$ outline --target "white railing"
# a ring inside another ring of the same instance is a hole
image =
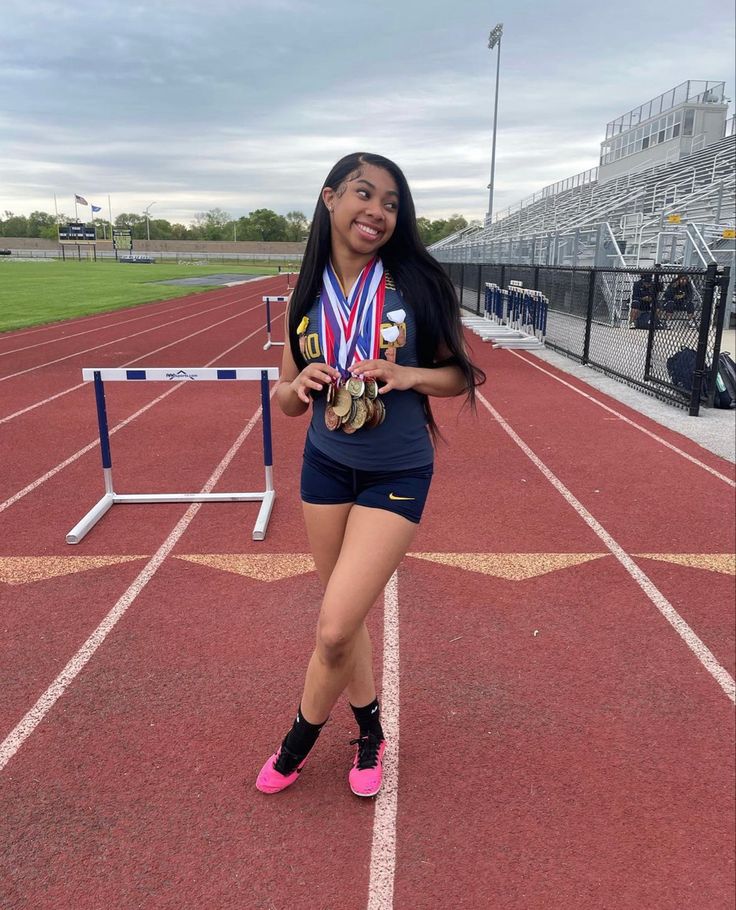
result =
[[[550,198],[568,190],[597,182],[598,176],[598,167],[594,167],[565,179],[549,185],[534,193],[495,215],[493,219],[495,223],[543,199]]]
[[[678,105],[690,100],[694,102],[712,101],[719,103],[724,101],[725,82],[715,82],[688,80],[667,91],[608,123],[606,129],[606,139],[633,128],[650,119],[669,110]]]
[[[722,158],[729,162],[733,162],[734,158],[733,149],[729,149],[720,152],[715,156],[711,173],[710,181],[711,183],[715,182],[716,171],[718,162]]]
[[[692,245],[693,249],[702,262],[705,268],[712,262],[717,262],[696,224],[689,224],[686,228],[686,233]]]
[[[615,257],[618,261],[618,265],[622,267],[626,267],[626,263],[623,256],[618,243],[613,233],[609,222],[604,222],[603,226],[602,233],[608,235],[608,241],[611,245],[614,252]]]
[[[474,241],[484,241],[534,237],[568,231],[604,221],[615,222],[620,215],[635,214],[644,209],[644,221],[633,244],[641,246],[643,234],[650,238],[661,230],[663,218],[672,213],[687,214],[692,219],[708,222],[713,217],[720,221],[720,206],[717,214],[712,204],[715,194],[719,193],[725,203],[726,193],[731,192],[734,176],[723,173],[734,153],[734,137],[728,137],[718,143],[728,147],[706,149],[693,160],[689,157],[676,163],[652,162],[640,166],[638,170],[601,183],[588,183],[586,192],[580,191],[587,185],[580,182],[596,171],[591,169],[565,181],[560,181],[544,189],[557,188],[578,180],[578,192],[544,196],[543,190],[525,199],[497,217],[492,225],[481,226],[476,231],[466,229],[440,242],[443,247],[461,243],[471,234]],[[653,202],[661,207],[654,213],[650,213]],[[699,215],[704,205],[704,215]]]

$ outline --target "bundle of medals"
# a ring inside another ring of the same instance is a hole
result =
[[[383,423],[385,416],[385,405],[378,395],[378,386],[375,380],[363,380],[357,377],[350,377],[345,380],[339,379],[329,385],[325,410],[325,423],[328,430],[335,431],[339,429],[348,434],[356,432],[359,428],[373,428]]]
[[[320,326],[325,348],[325,360],[336,367],[342,376],[328,386],[325,412],[325,424],[329,430],[353,433],[359,429],[376,427],[385,420],[385,404],[379,399],[377,382],[372,379],[364,380],[350,373],[349,365],[360,360],[377,359],[380,353],[381,321],[385,296],[385,274],[380,259],[374,258],[365,266],[347,297],[330,263],[324,268],[322,291],[320,297]]]

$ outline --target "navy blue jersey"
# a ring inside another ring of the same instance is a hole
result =
[[[326,404],[325,392],[314,396],[312,417],[308,433],[309,440],[321,452],[341,464],[360,470],[403,470],[428,465],[433,461],[433,448],[427,425],[424,396],[412,390],[399,391],[394,390],[380,396],[386,408],[385,421],[375,428],[362,428],[351,434],[326,429],[324,417]],[[385,326],[391,325],[386,314],[402,308],[406,315],[405,323],[400,326],[400,335],[395,348],[395,363],[404,366],[417,366],[416,324],[413,312],[387,276],[383,316]],[[307,315],[309,321],[306,331],[300,338],[300,347],[307,362],[326,362],[320,324],[320,305],[318,297]],[[385,359],[388,344],[381,338],[381,357]]]

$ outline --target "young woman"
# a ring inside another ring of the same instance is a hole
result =
[[[286,318],[287,341],[276,396],[283,413],[297,418],[313,408],[302,461],[301,494],[307,533],[324,594],[317,625],[316,644],[307,668],[305,684],[294,725],[258,774],[256,787],[264,793],[277,793],[295,782],[338,697],[346,691],[360,730],[348,783],[357,796],[374,796],[380,789],[385,745],[372,668],[372,647],[364,619],[409,547],[427,496],[433,472],[433,442],[438,434],[427,397],[467,394],[472,404],[475,388],[486,376],[470,362],[463,343],[458,303],[452,284],[419,240],[413,201],[404,175],[394,163],[378,155],[355,153],[340,160],[329,173],[318,200],[298,282],[289,302]]]

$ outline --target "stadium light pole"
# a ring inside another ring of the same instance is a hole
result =
[[[146,217],[147,231],[147,239],[150,243],[150,233],[149,212],[150,208],[157,203],[154,201],[147,206],[144,211]]]
[[[488,48],[492,50],[498,45],[496,77],[493,128],[491,169],[490,173],[488,214],[486,220],[487,227],[491,225],[493,210],[496,140],[499,84],[501,40],[503,32],[503,24],[499,23],[490,31],[488,42]]]

